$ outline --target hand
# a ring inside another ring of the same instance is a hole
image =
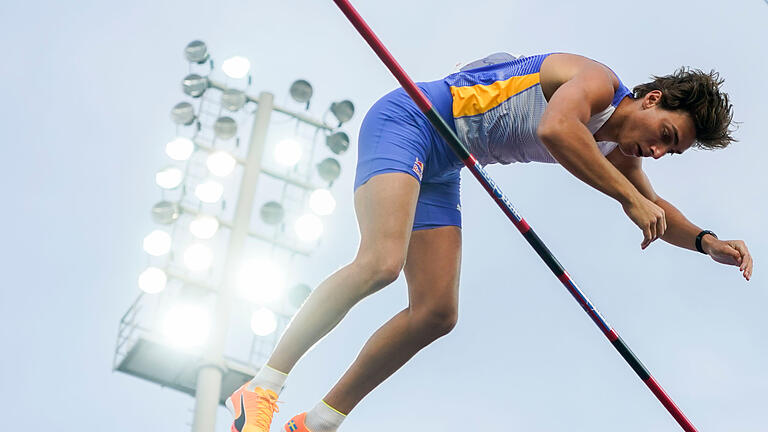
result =
[[[655,240],[662,237],[667,228],[665,212],[662,208],[643,196],[639,196],[638,199],[623,206],[625,212],[632,221],[643,231],[644,238],[640,248],[644,249],[647,247]]]
[[[729,240],[721,241],[709,235],[705,235],[702,239],[702,249],[715,261],[724,264],[738,266],[743,275],[746,280],[750,280],[753,269],[753,260],[744,241],[738,240]]]

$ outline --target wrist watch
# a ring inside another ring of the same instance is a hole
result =
[[[697,236],[695,242],[696,249],[700,252],[704,254],[706,254],[706,253],[702,248],[702,240],[703,236],[708,234],[714,236],[712,237],[718,238],[716,234],[713,232],[709,230],[702,230]]]

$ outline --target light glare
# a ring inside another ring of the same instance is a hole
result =
[[[254,259],[245,263],[241,270],[238,280],[238,288],[242,297],[256,304],[269,304],[278,300],[285,290],[286,283],[284,274],[280,266],[272,259]]]
[[[287,167],[292,167],[302,158],[302,146],[295,140],[291,139],[287,139],[280,142],[276,147],[274,153],[275,160],[280,164]]]
[[[217,218],[209,215],[198,215],[189,225],[190,232],[196,237],[202,240],[206,240],[212,238],[216,233],[219,227],[219,222]]]
[[[181,348],[189,348],[198,347],[204,344],[208,338],[211,325],[211,321],[210,314],[207,308],[201,305],[191,304],[181,304],[173,307],[167,312],[164,318],[162,327],[163,334],[171,345]]]
[[[330,215],[335,210],[336,202],[330,191],[326,189],[317,189],[310,195],[309,204],[311,210],[318,215],[323,216]]]
[[[190,139],[182,137],[177,137],[166,144],[166,154],[172,159],[178,161],[186,161],[194,151],[194,144]]]
[[[167,275],[162,269],[155,267],[147,267],[139,276],[138,283],[141,290],[149,294],[153,294],[161,292],[165,287],[167,283]]]
[[[266,308],[261,308],[253,312],[250,325],[253,332],[259,336],[267,336],[273,333],[277,328],[277,322],[275,314],[270,310]]]
[[[240,79],[246,76],[250,69],[250,62],[247,58],[240,56],[234,56],[224,61],[222,65],[222,69],[227,76],[234,79]]]
[[[167,232],[160,230],[154,230],[143,239],[143,249],[149,254],[153,256],[161,256],[167,254],[171,248],[171,237]]]
[[[222,151],[217,151],[210,154],[207,159],[206,164],[210,172],[214,175],[220,177],[228,176],[233,171],[237,161],[229,153]]]
[[[183,172],[179,169],[175,167],[168,167],[156,173],[155,179],[157,185],[164,189],[174,189],[180,185],[183,179]]]
[[[223,185],[216,181],[212,180],[209,180],[197,185],[195,189],[195,196],[203,202],[208,203],[216,203],[221,197],[223,193]]]
[[[303,215],[296,220],[294,228],[296,233],[300,240],[310,243],[315,241],[322,235],[323,227],[321,220],[316,215],[309,213]]]

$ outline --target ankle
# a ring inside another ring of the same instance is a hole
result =
[[[340,412],[321,400],[312,410],[307,413],[305,422],[307,428],[313,432],[336,432],[342,423],[346,418],[347,415]]]
[[[264,365],[261,369],[251,381],[247,387],[252,390],[253,388],[258,387],[266,390],[270,390],[279,395],[284,387],[288,374],[282,372],[267,365]]]

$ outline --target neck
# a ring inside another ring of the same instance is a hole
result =
[[[597,141],[605,141],[618,142],[621,131],[632,108],[632,106],[636,101],[630,97],[625,97],[618,105],[612,115],[598,131],[593,135]]]

